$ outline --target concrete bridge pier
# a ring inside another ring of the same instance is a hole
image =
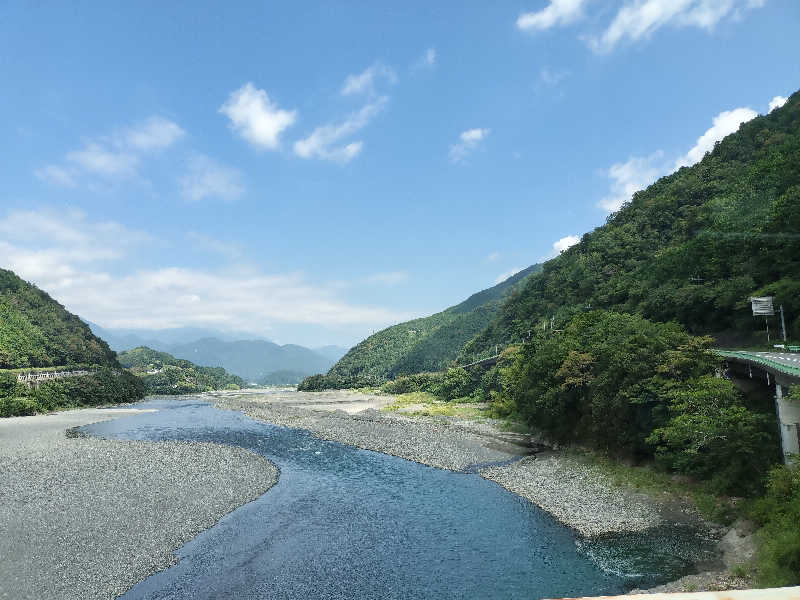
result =
[[[788,399],[789,383],[787,380],[778,376],[775,380],[775,395],[776,407],[779,423],[784,462],[788,462],[789,455],[794,454],[800,454],[800,402]]]

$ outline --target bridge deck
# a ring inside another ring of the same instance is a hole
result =
[[[751,364],[755,366],[760,366],[772,371],[789,377],[795,383],[800,383],[800,353],[770,352],[732,351],[716,350],[717,353],[729,359]]]

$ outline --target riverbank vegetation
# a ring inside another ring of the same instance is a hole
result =
[[[246,385],[240,377],[230,374],[222,367],[209,367],[199,366],[187,360],[178,359],[167,353],[153,350],[147,347],[139,347],[119,354],[119,362],[131,371],[142,383],[147,394],[162,395],[177,395],[225,389],[236,390]]]
[[[17,374],[12,372],[0,372],[0,417],[22,416],[72,408],[137,401],[145,397],[145,388],[141,380],[124,370],[102,367],[88,375],[45,381],[34,387],[30,387],[17,381]]]

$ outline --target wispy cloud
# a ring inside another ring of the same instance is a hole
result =
[[[499,252],[495,251],[490,253],[486,256],[484,260],[487,262],[493,262],[500,258],[501,254]]]
[[[351,136],[359,131],[369,124],[372,119],[382,111],[388,102],[388,97],[382,96],[368,103],[359,110],[351,114],[339,123],[331,123],[317,127],[309,136],[294,143],[294,151],[297,156],[308,159],[317,158],[343,164],[348,163],[360,153],[363,147],[363,141],[358,140],[343,144],[339,144],[342,140]]]
[[[161,150],[169,147],[185,136],[184,130],[175,123],[162,117],[155,116],[134,127],[128,128],[121,134],[126,146],[141,151]]]
[[[378,80],[384,81],[391,85],[397,83],[397,77],[394,70],[390,67],[381,63],[375,63],[359,74],[351,74],[346,77],[341,89],[341,94],[344,96],[356,95],[360,94],[375,95]]]
[[[415,71],[427,69],[432,69],[437,64],[437,50],[432,47],[426,50],[411,66],[411,70]]]
[[[663,157],[663,152],[659,150],[649,156],[643,157],[631,157],[627,161],[613,164],[605,173],[611,182],[609,194],[600,200],[599,206],[610,213],[619,210],[625,202],[629,201],[635,192],[646,188],[665,172],[665,163]]]
[[[728,135],[737,131],[742,123],[749,121],[756,117],[758,113],[750,108],[744,107],[722,112],[713,118],[712,125],[703,135],[699,137],[696,143],[687,153],[676,161],[675,168],[683,166],[690,166],[702,160],[706,153],[713,150],[715,143],[721,140]]]
[[[473,128],[462,132],[459,136],[459,142],[450,146],[449,155],[451,162],[456,163],[464,162],[466,159],[481,143],[490,134],[491,130],[487,128]]]
[[[133,177],[138,174],[139,167],[143,160],[157,151],[163,150],[173,145],[185,136],[184,130],[174,122],[159,116],[153,116],[142,122],[126,127],[111,134],[87,139],[81,147],[66,153],[62,162],[45,165],[34,170],[34,174],[42,180],[65,187],[74,187],[89,177],[100,177],[107,180]]]
[[[231,260],[240,259],[244,254],[244,249],[241,243],[223,241],[203,234],[195,231],[190,231],[185,234],[186,241],[194,248],[201,251],[222,256]]]
[[[686,153],[671,160],[665,158],[663,151],[659,150],[648,156],[642,157],[633,156],[625,162],[616,163],[603,173],[610,179],[610,192],[597,204],[608,212],[619,210],[624,203],[630,200],[634,192],[644,189],[665,174],[685,166],[691,166],[702,160],[707,153],[713,150],[716,143],[739,129],[741,124],[749,121],[759,115],[756,111],[748,107],[740,107],[719,113],[713,118],[711,127],[703,133]],[[768,113],[776,109],[787,100],[777,95],[769,104]]]
[[[545,30],[555,26],[560,26],[572,24],[579,19],[583,14],[583,7],[586,0],[550,0],[548,5],[539,11],[524,13],[519,16],[516,22],[518,28],[525,31]]]
[[[788,97],[779,96],[775,96],[770,102],[768,108],[768,112],[771,112],[777,108],[781,107],[788,101]]]
[[[411,318],[409,314],[391,311],[380,307],[353,304],[340,298],[334,288],[309,281],[298,273],[265,273],[257,269],[230,264],[219,270],[167,266],[134,270],[128,267],[131,257],[153,245],[152,236],[109,221],[94,221],[78,211],[45,211],[10,212],[0,218],[0,252],[4,266],[35,283],[80,316],[108,327],[133,328],[168,328],[186,326],[200,326],[265,334],[276,324],[308,325],[331,328],[353,326],[366,330]],[[215,245],[212,240],[192,235],[189,242]]]
[[[194,154],[189,156],[184,173],[179,177],[179,186],[183,197],[192,201],[199,201],[208,198],[216,198],[228,201],[234,200],[244,193],[243,178],[241,172],[237,169],[220,164],[204,154]]]
[[[633,42],[648,38],[658,30],[665,26],[682,27],[693,27],[710,30],[723,19],[740,16],[742,11],[763,6],[765,0],[630,0],[621,7],[612,21],[601,35],[585,37],[592,50],[599,53],[609,52],[622,42],[626,40]]]
[[[378,284],[388,286],[394,286],[405,283],[409,280],[409,274],[405,271],[393,271],[391,272],[387,272],[377,273],[368,277],[366,280],[369,283]]]
[[[544,66],[540,69],[539,78],[539,83],[547,87],[556,87],[570,75],[570,71],[563,69],[556,69],[548,66]]]
[[[748,10],[763,6],[767,0],[626,0],[600,34],[583,32],[580,36],[595,53],[608,53],[624,41],[635,42],[647,39],[662,27],[693,27],[710,31],[720,22],[726,19],[739,19]],[[572,25],[581,20],[590,6],[596,7],[598,18],[603,15],[603,3],[591,3],[586,0],[550,0],[545,7],[537,11],[523,13],[517,18],[516,25],[520,30],[534,32]]]
[[[241,137],[258,148],[274,150],[279,147],[281,134],[288,128],[295,123],[297,116],[297,110],[286,110],[279,108],[277,104],[271,100],[264,90],[256,88],[253,83],[249,82],[232,92],[224,104],[220,107],[219,112],[229,118],[231,127]]]

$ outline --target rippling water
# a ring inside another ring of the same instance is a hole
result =
[[[267,457],[281,468],[280,482],[260,498],[238,509],[177,551],[180,563],[145,580],[123,595],[123,599],[312,598],[535,598],[610,594],[675,577],[687,570],[686,545],[665,551],[661,533],[627,540],[587,543],[532,504],[473,474],[443,471],[393,457],[316,439],[307,432],[255,422],[237,412],[221,411],[199,400],[155,400],[145,405],[160,410],[87,426],[85,433],[118,439],[210,441],[243,447]]]

